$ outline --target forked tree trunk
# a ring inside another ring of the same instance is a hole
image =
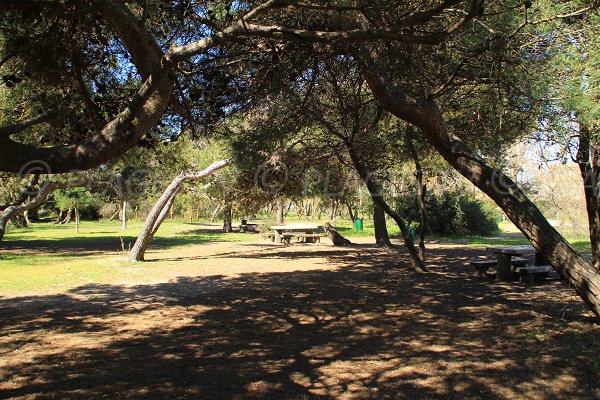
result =
[[[130,260],[135,261],[143,261],[146,250],[154,235],[168,214],[172,206],[176,196],[182,185],[185,181],[193,181],[203,179],[213,174],[219,170],[231,164],[231,160],[221,160],[212,164],[204,170],[195,174],[190,174],[182,173],[175,177],[171,183],[164,191],[149,213],[145,221],[141,231],[130,253]]]
[[[561,276],[566,277],[571,285],[595,314],[600,317],[600,273],[586,258],[579,253],[553,228],[535,205],[531,202],[520,188],[505,174],[489,165],[485,161],[470,150],[459,138],[447,131],[442,114],[435,103],[424,99],[416,99],[387,81],[382,70],[374,71],[363,67],[363,73],[378,103],[385,109],[403,120],[420,128],[427,139],[445,159],[454,168],[490,197],[506,214],[511,221],[520,229],[536,250],[548,260]]]

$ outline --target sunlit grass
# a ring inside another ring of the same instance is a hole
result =
[[[151,275],[153,269],[164,267],[166,263],[131,263],[127,261],[127,249],[131,246],[140,230],[143,222],[134,222],[129,225],[127,230],[122,230],[119,222],[95,222],[85,221],[80,224],[79,235],[75,233],[74,225],[56,225],[49,223],[35,223],[26,228],[10,230],[4,238],[5,243],[17,241],[31,252],[25,254],[5,253],[0,252],[0,291],[10,292],[45,291],[61,291],[89,283],[108,282],[117,283],[129,274],[136,274],[136,279],[144,280],[144,275]],[[202,224],[177,221],[165,221],[150,247],[176,253],[178,249],[188,245],[218,242],[250,241],[257,239],[257,235],[247,234],[229,234],[204,231]],[[50,246],[56,251],[46,251],[34,252],[36,246]],[[99,244],[108,249],[102,252],[92,252]]]

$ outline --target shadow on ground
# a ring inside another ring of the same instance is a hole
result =
[[[396,253],[363,249],[349,253],[324,254],[339,269],[179,279],[175,282],[129,287],[106,285],[82,286],[64,295],[0,299],[0,398],[57,398],[336,399],[477,399],[598,398],[598,327],[592,323],[580,302],[558,281],[527,289],[517,284],[502,284],[475,278],[464,262],[473,253],[439,250],[430,252],[431,274],[415,275],[402,268],[390,268],[402,261]]]

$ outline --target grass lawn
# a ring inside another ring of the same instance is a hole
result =
[[[79,285],[91,283],[112,283],[117,282],[128,276],[136,275],[143,281],[145,276],[152,276],[152,271],[168,266],[168,262],[146,263],[132,263],[127,260],[127,251],[133,244],[137,234],[141,228],[142,222],[132,222],[126,231],[122,230],[118,222],[97,222],[83,221],[80,225],[79,235],[75,235],[75,225],[56,225],[48,223],[35,223],[24,229],[12,229],[6,235],[0,249],[0,292],[61,291],[70,289]],[[202,229],[203,224],[191,224],[178,221],[165,221],[152,243],[150,248],[166,252],[177,252],[188,245],[195,245],[216,242],[234,242],[255,240],[257,235],[247,234],[227,234]]]
[[[132,278],[145,282],[166,268],[175,269],[192,268],[194,263],[190,260],[179,262],[171,260],[161,260],[150,263],[130,263],[127,258],[127,251],[133,244],[143,222],[131,222],[125,232],[118,222],[100,222],[82,221],[78,236],[73,225],[56,225],[49,223],[34,223],[27,228],[9,230],[0,248],[0,292],[14,293],[43,291],[48,292],[58,292],[68,290],[83,284],[98,283],[115,283]],[[151,245],[151,250],[164,257],[181,253],[200,253],[205,252],[199,246],[233,242],[255,242],[262,237],[255,234],[224,234],[202,223],[190,223],[177,220],[166,220]],[[511,223],[501,223],[499,233],[491,236],[428,237],[430,243],[450,243],[476,247],[488,245],[514,245],[528,243]],[[374,237],[373,222],[366,219],[363,231],[355,231],[352,221],[338,220],[335,226],[341,234],[350,238]],[[589,239],[571,236],[570,241],[579,251],[589,251]],[[392,238],[400,239],[398,227],[391,221],[387,225]],[[298,222],[290,218],[289,223]]]

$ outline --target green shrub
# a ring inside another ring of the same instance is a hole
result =
[[[427,232],[439,235],[488,235],[498,229],[497,222],[500,216],[496,206],[484,202],[467,195],[447,192],[439,196],[430,195],[426,199],[426,207],[428,228]],[[416,194],[412,194],[403,195],[396,198],[396,209],[410,224],[419,226],[419,214]]]

